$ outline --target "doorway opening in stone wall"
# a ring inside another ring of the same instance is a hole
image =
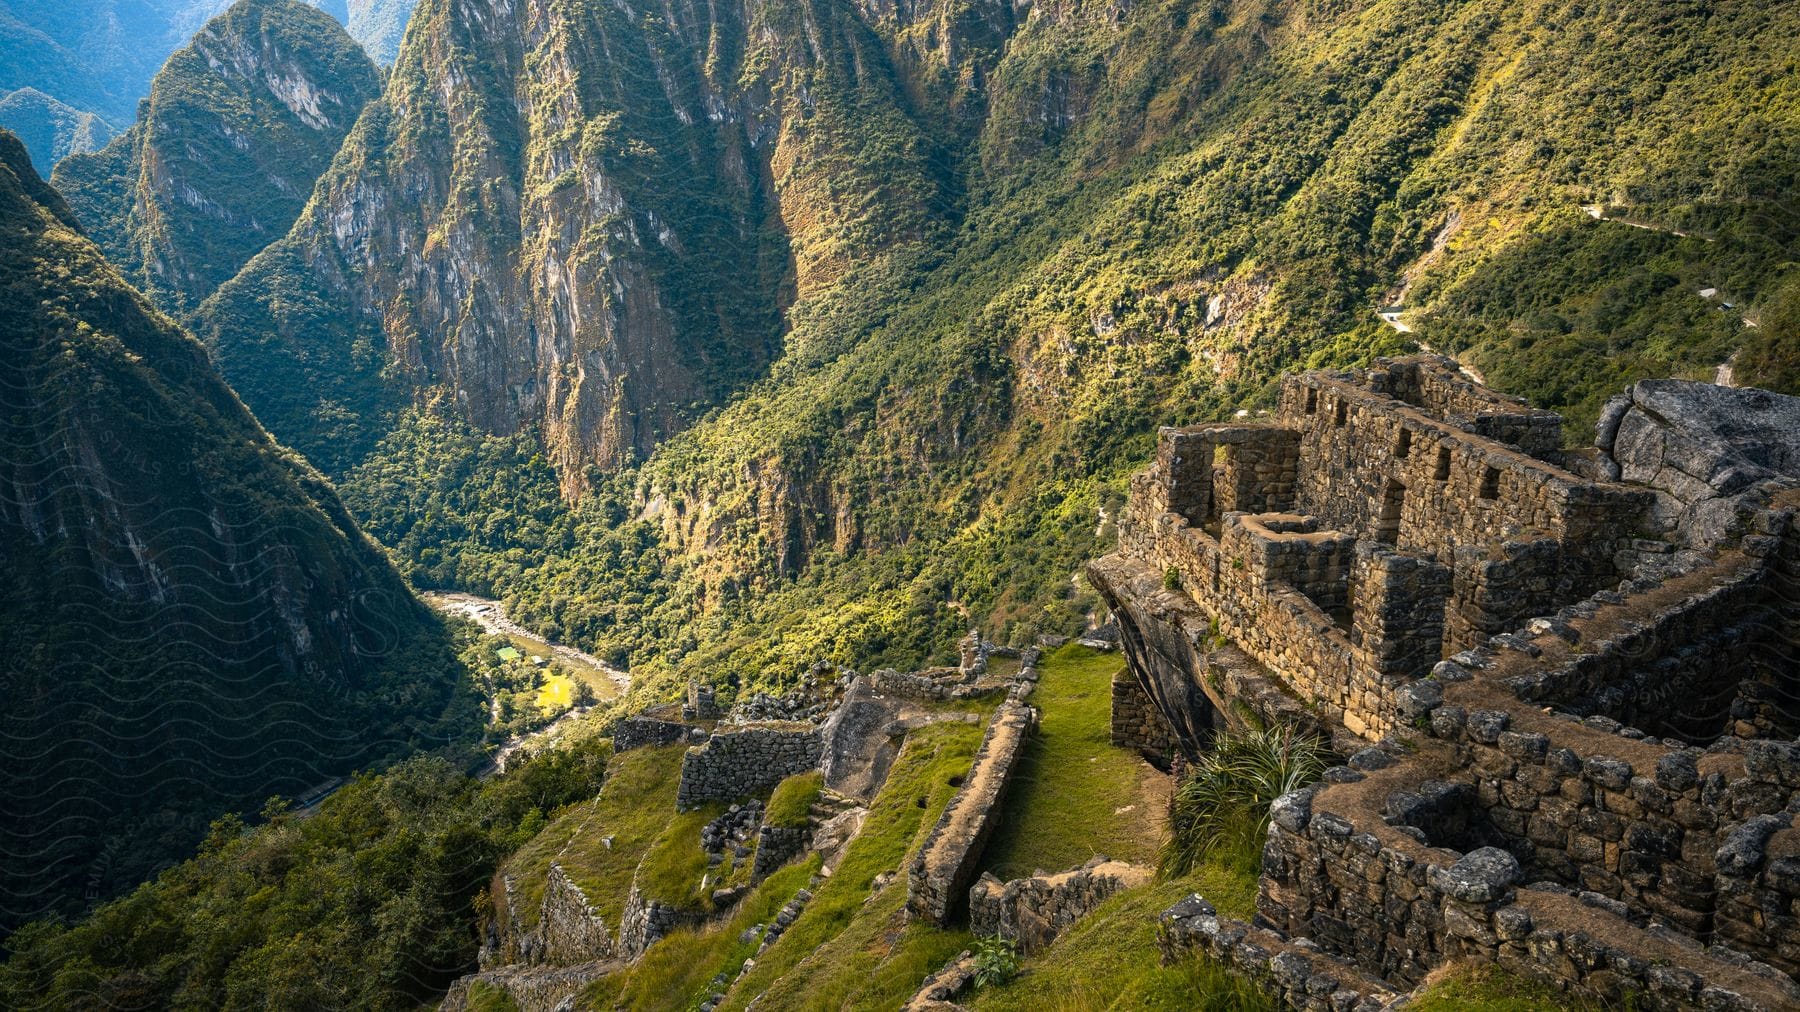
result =
[[[1398,481],[1389,479],[1385,488],[1375,531],[1376,539],[1390,545],[1397,545],[1399,538],[1404,503],[1405,485]]]

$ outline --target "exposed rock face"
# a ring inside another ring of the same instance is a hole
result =
[[[380,92],[379,71],[355,42],[332,17],[298,0],[243,0],[200,30],[158,73],[138,122],[101,151],[62,161],[54,179],[89,232],[132,281],[168,312],[184,316],[263,248],[287,232],[366,103]]]
[[[0,677],[10,700],[0,718],[0,805],[7,813],[0,849],[11,855],[0,877],[0,924],[42,913],[58,900],[109,893],[190,848],[220,811],[253,807],[274,793],[296,796],[346,771],[440,736],[457,669],[440,626],[352,521],[320,475],[272,441],[214,372],[202,347],[150,307],[78,232],[62,200],[34,174],[18,140],[0,132],[0,270],[10,293],[0,304],[0,350],[8,375],[0,390]]]
[[[224,370],[262,419],[330,469],[354,461],[382,431],[382,415],[415,394],[443,390],[475,425],[497,433],[536,426],[570,496],[586,487],[586,466],[628,463],[686,425],[695,413],[758,374],[779,346],[787,303],[824,296],[867,260],[923,233],[936,192],[921,145],[908,144],[874,162],[838,148],[872,121],[912,135],[882,48],[848,10],[763,4],[721,7],[685,2],[652,19],[624,4],[575,8],[547,1],[427,0],[419,9],[382,101],[371,109],[291,236],[220,295],[201,330],[216,344]],[[317,297],[293,301],[270,291],[292,283]],[[848,189],[871,194],[867,202],[837,200]],[[346,409],[344,426],[326,423]]]
[[[1732,388],[1680,380],[1643,380],[1609,403],[1597,427],[1596,444],[1613,466],[1613,476],[1657,491],[1657,519],[1671,527],[1692,547],[1709,547],[1742,530],[1737,504],[1746,491],[1762,482],[1791,482],[1800,472],[1800,399],[1751,388]]]

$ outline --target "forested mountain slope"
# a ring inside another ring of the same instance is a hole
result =
[[[738,7],[426,0],[381,100],[370,106],[293,232],[214,296],[196,317],[228,376],[276,433],[346,480],[346,498],[423,582],[497,591],[531,622],[646,671],[770,680],[821,653],[864,664],[915,661],[976,619],[1015,637],[1078,623],[1089,604],[1069,576],[1110,534],[1106,513],[1159,423],[1215,417],[1258,405],[1278,368],[1364,359],[1420,340],[1458,353],[1501,385],[1571,413],[1574,439],[1606,393],[1635,375],[1710,375],[1735,352],[1739,381],[1791,386],[1793,328],[1792,321],[1797,104],[1793,4],[1685,3],[1190,2],[831,7],[771,2]],[[1396,334],[1374,312],[1398,302],[1415,332]]]
[[[401,754],[452,745],[477,733],[480,717],[441,624],[415,598],[316,470],[271,440],[212,369],[203,348],[149,306],[78,231],[66,206],[35,174],[17,139],[0,131],[0,345],[8,377],[0,386],[0,682],[8,702],[0,716],[0,810],[0,929],[46,913],[71,913],[189,852],[219,812],[256,807],[273,793],[296,797],[334,777]]]
[[[208,21],[224,12],[234,0],[0,0],[0,126],[25,136],[40,174],[48,175],[63,152],[40,146],[27,134],[40,119],[37,105],[9,104],[6,99],[35,91],[72,110],[75,116],[89,116],[105,124],[107,137],[129,126],[138,115],[138,101],[150,92],[152,79],[172,53],[183,47]],[[391,62],[413,5],[411,0],[308,0],[313,5],[349,27],[350,34],[383,64]]]
[[[365,104],[380,91],[380,74],[373,62],[335,20],[301,0],[241,0],[200,30],[157,74],[137,123],[101,151],[69,157],[60,163],[51,179],[111,261],[162,309],[180,316],[237,273],[251,257],[289,230]]]
[[[26,146],[36,168],[44,175],[67,154],[97,150],[104,145],[117,133],[113,127],[97,115],[75,109],[27,86],[0,98],[0,125],[14,132]]]

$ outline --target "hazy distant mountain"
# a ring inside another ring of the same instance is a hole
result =
[[[136,120],[138,101],[148,93],[152,79],[172,52],[186,45],[196,31],[231,5],[231,0],[0,0],[0,96],[30,87],[80,113],[93,113],[119,130]],[[379,60],[390,63],[414,0],[307,0],[352,29],[352,34]],[[1,126],[30,128],[30,120],[0,119]],[[37,167],[47,174],[53,166],[39,163]]]
[[[53,177],[87,231],[132,282],[166,310],[179,317],[234,274],[257,252],[287,232],[366,103],[378,95],[382,77],[372,60],[336,21],[300,0],[242,0],[199,30],[191,44],[175,53],[156,78],[136,124],[101,151],[63,160]]]
[[[26,146],[38,171],[46,176],[55,164],[68,154],[94,151],[105,145],[118,131],[97,114],[75,109],[33,88],[26,87],[0,98],[0,127],[12,131]]]

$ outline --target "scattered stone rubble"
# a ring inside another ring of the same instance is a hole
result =
[[[709,865],[717,865],[725,852],[730,849],[736,858],[742,859],[750,855],[749,841],[756,836],[763,817],[763,802],[753,798],[741,804],[731,804],[725,813],[707,823],[701,830],[701,846],[710,856]]]
[[[1800,860],[1800,706],[1793,650],[1800,605],[1800,399],[1673,381],[1641,383],[1607,409],[1593,450],[1561,451],[1558,419],[1468,382],[1448,360],[1414,356],[1359,372],[1288,375],[1271,420],[1162,430],[1156,465],[1133,481],[1116,554],[1089,566],[1117,618],[1133,684],[1114,687],[1116,741],[1197,755],[1217,729],[1277,704],[1265,690],[1274,685],[1352,761],[1274,807],[1254,927],[1219,918],[1197,897],[1170,910],[1162,922],[1165,955],[1201,950],[1232,963],[1298,1008],[1383,1008],[1448,961],[1491,962],[1588,997],[1656,1008],[1800,1008]]]
[[[1039,651],[999,648],[975,635],[964,644],[968,667],[922,673],[861,676],[820,663],[809,669],[799,689],[782,697],[754,693],[723,714],[709,688],[694,683],[681,706],[658,707],[614,723],[614,752],[687,742],[676,805],[684,810],[712,801],[732,801],[725,812],[702,827],[698,839],[712,869],[753,856],[750,880],[753,884],[811,848],[824,856],[826,875],[855,835],[903,737],[912,730],[942,720],[979,720],[974,714],[939,712],[924,701],[1007,694],[964,788],[951,806],[964,815],[933,832],[930,882],[948,906],[955,889],[963,888],[992,826],[996,805],[1023,741],[1021,720],[1035,724],[1035,712],[1022,702],[1036,680]],[[524,1008],[555,1009],[594,978],[628,964],[672,930],[704,923],[709,914],[646,895],[634,881],[615,930],[610,931],[584,893],[554,861],[549,868],[538,924],[527,930],[517,912],[517,883],[502,875],[495,917],[485,924],[480,973],[457,982],[449,1007],[467,1008],[471,983],[476,979],[502,989]],[[762,796],[792,774],[820,770],[826,786],[804,826],[765,826]],[[759,939],[759,954],[800,916],[823,877],[817,875],[768,924],[754,926],[743,940]],[[728,910],[751,888],[741,884],[712,890],[712,914]],[[1018,658],[1014,674],[1001,678],[987,665],[990,657]],[[731,982],[720,978],[704,1009],[722,1000]],[[951,682],[965,692],[912,689]],[[699,889],[721,877],[711,869]],[[882,686],[904,690],[885,695]]]

